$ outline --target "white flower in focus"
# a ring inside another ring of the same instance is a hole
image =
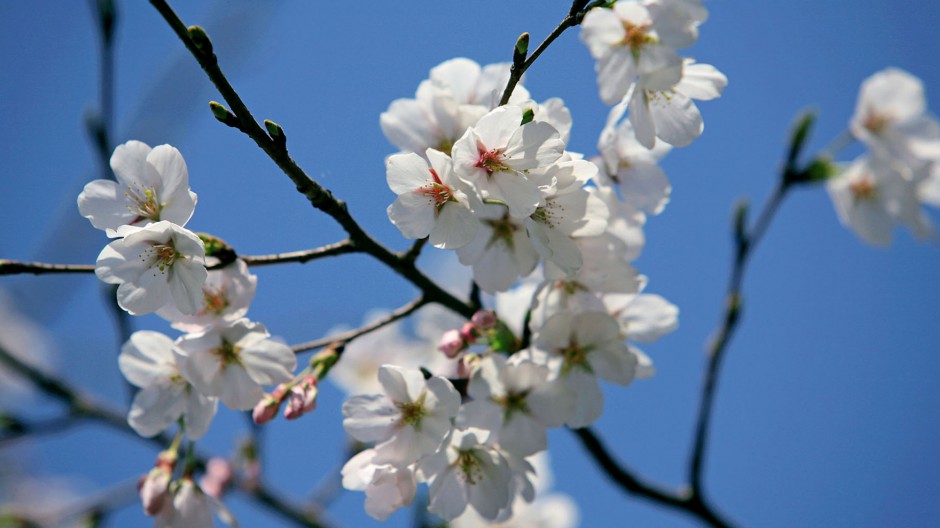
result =
[[[389,187],[399,196],[387,211],[390,220],[406,238],[417,239],[428,237],[433,246],[443,249],[458,248],[470,242],[477,233],[478,223],[471,212],[468,194],[463,191],[464,184],[454,175],[452,161],[447,155],[429,148],[426,154],[431,163],[429,167],[426,161],[414,153],[394,155],[387,159],[387,180]]]
[[[543,259],[559,267],[567,274],[575,274],[584,260],[575,238],[597,236],[604,232],[609,214],[606,204],[583,187],[586,182],[595,177],[597,170],[596,165],[584,160],[576,159],[555,163],[545,170],[533,171],[530,175],[531,180],[538,184],[543,193],[542,203],[531,216],[525,219],[525,226],[534,247]]]
[[[672,148],[664,142],[656,143],[653,149],[648,149],[637,140],[632,124],[629,119],[625,119],[615,128],[604,128],[598,143],[601,158],[597,162],[600,169],[595,180],[599,186],[618,186],[623,202],[635,209],[656,215],[660,213],[668,202],[671,191],[671,185],[658,163]]]
[[[400,468],[388,464],[378,465],[373,463],[376,453],[375,449],[366,449],[351,458],[342,469],[342,484],[345,489],[364,491],[366,495],[365,509],[370,516],[380,521],[384,521],[399,508],[411,505],[416,495],[417,482],[412,467]]]
[[[921,209],[917,194],[918,186],[928,175],[929,166],[922,166],[916,171],[899,162],[886,159],[862,157],[854,161],[843,173],[827,181],[827,187],[841,222],[868,243],[878,246],[888,246],[891,242],[894,223],[905,223],[918,238],[925,238],[934,232],[931,223]]]
[[[429,511],[447,522],[457,517],[470,505],[485,519],[494,520],[512,501],[511,487],[512,471],[505,457],[489,443],[486,431],[471,428],[464,431],[455,429],[446,446],[420,464],[419,470],[429,484]]]
[[[457,426],[462,429],[470,427],[491,431],[492,439],[500,448],[517,456],[524,457],[547,449],[547,428],[561,427],[574,410],[574,399],[563,385],[548,381],[549,368],[527,361],[510,363],[501,355],[490,355],[481,360],[468,385],[468,393],[473,400],[462,405],[457,418]]]
[[[457,250],[458,258],[462,264],[472,266],[474,279],[484,291],[490,293],[507,290],[521,276],[525,276],[532,272],[539,260],[539,255],[528,236],[524,222],[511,216],[508,209],[502,205],[486,204],[476,213],[481,225],[480,231],[471,243]]]
[[[549,166],[562,156],[565,146],[554,127],[546,122],[532,122],[522,125],[523,109],[515,106],[502,106],[484,116],[456,142],[452,151],[455,171],[458,177],[472,186],[481,199],[499,200],[506,204],[514,217],[521,218],[531,215],[539,204],[541,194],[537,186],[528,179],[524,171]]]
[[[602,101],[610,105],[618,103],[626,96],[631,85],[639,79],[643,86],[658,90],[668,89],[680,79],[682,63],[674,48],[685,44],[685,39],[673,40],[674,32],[660,33],[656,12],[637,2],[618,2],[611,8],[596,8],[589,10],[582,21],[580,37],[596,60],[597,81]]]
[[[719,97],[727,84],[727,77],[711,65],[695,63],[692,59],[684,59],[681,79],[674,85],[667,87],[637,86],[629,100],[630,117],[637,139],[642,146],[652,149],[658,138],[668,144],[679,147],[688,145],[702,133],[704,127],[702,117],[693,100],[711,100]],[[622,104],[612,109],[607,123],[616,122],[623,113]]]
[[[122,373],[129,382],[141,389],[135,396],[128,418],[128,423],[141,436],[152,437],[173,425],[182,416],[186,434],[195,441],[205,434],[216,412],[218,399],[205,396],[198,391],[181,375],[174,343],[170,338],[160,333],[151,331],[136,331],[122,347],[119,357],[119,366]]]
[[[249,272],[247,265],[243,260],[238,259],[224,267],[210,270],[202,287],[203,295],[202,300],[196,312],[191,315],[182,314],[173,304],[169,304],[156,311],[157,315],[171,322],[173,327],[181,331],[194,333],[202,331],[207,327],[222,321],[233,321],[242,317],[247,313],[249,306],[255,295],[257,284],[257,276]],[[218,260],[210,256],[207,263],[211,266]]]
[[[854,136],[868,145],[876,154],[897,159],[915,168],[924,161],[940,159],[940,124],[935,117],[927,113],[923,84],[919,79],[904,71],[896,68],[888,68],[869,77],[862,83],[855,112],[850,123],[850,130]]]
[[[115,148],[110,164],[117,181],[97,180],[88,183],[78,198],[78,206],[81,214],[90,220],[94,227],[104,230],[110,238],[122,236],[124,226],[142,227],[162,219],[184,227],[193,214],[197,196],[190,191],[186,164],[178,150],[170,145],[161,145],[152,149],[141,141],[130,141]]]
[[[576,400],[575,413],[566,423],[572,428],[584,427],[594,422],[601,414],[603,407],[603,396],[597,378],[601,378],[619,385],[628,385],[635,376],[637,360],[624,341],[617,321],[605,312],[588,312],[576,314],[562,312],[552,316],[540,328],[535,338],[536,347],[547,354],[551,362],[557,365],[559,379],[568,385]]]
[[[373,464],[382,465],[388,464],[402,468],[437,450],[452,427],[452,419],[456,416],[460,403],[460,397],[449,381],[437,375],[426,380],[418,369],[406,369],[391,365],[383,365],[379,371],[379,380],[386,394],[353,396],[343,404],[343,426],[350,435],[362,442],[376,442]]]
[[[178,341],[176,352],[182,356],[181,369],[184,376],[203,394],[219,398],[227,407],[244,410],[252,409],[264,395],[263,386],[279,384],[291,380],[296,366],[296,358],[290,347],[272,339],[263,324],[241,319],[233,322],[209,328],[204,333],[183,335]]]
[[[95,272],[99,279],[110,284],[118,284],[117,295],[118,304],[125,310],[134,315],[152,313],[171,301],[182,314],[192,314],[197,311],[203,298],[202,287],[207,278],[204,243],[194,233],[168,221],[160,221],[141,228],[128,228],[123,239],[113,241],[101,251],[97,259]]]

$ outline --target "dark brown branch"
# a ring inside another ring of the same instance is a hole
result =
[[[331,336],[293,346],[292,349],[295,353],[299,353],[314,350],[335,344],[344,345],[352,341],[357,338],[379,329],[392,323],[408,316],[429,302],[422,296],[390,313],[386,316],[369,324],[363,326],[339,335]]]
[[[649,500],[658,504],[678,509],[690,515],[698,518],[711,526],[718,528],[731,526],[728,521],[723,520],[700,496],[687,491],[667,491],[653,484],[646,482],[635,476],[614,459],[590,428],[571,429],[579,439],[606,475],[623,489],[632,494]]]
[[[304,263],[321,258],[356,252],[359,250],[348,240],[345,240],[340,242],[308,250],[281,253],[269,255],[245,256],[240,257],[249,266],[261,266],[275,264],[295,262],[300,263]]]
[[[236,121],[230,124],[250,137],[278,166],[291,180],[299,192],[305,196],[312,206],[330,216],[347,232],[350,242],[359,250],[372,256],[419,288],[428,301],[440,304],[468,318],[472,315],[474,309],[465,302],[448,293],[416,268],[413,263],[386,248],[365,232],[348,211],[345,202],[335,198],[332,193],[310,177],[289,155],[281,127],[271,128],[280,131],[277,139],[271,137],[258,123],[219,67],[217,58],[212,51],[210,41],[202,29],[195,26],[188,29],[164,0],[150,0],[153,5],[195,58],[231,109]]]
[[[71,264],[52,264],[48,263],[19,261],[4,259],[0,259],[0,275],[29,274],[37,275],[42,274],[83,273],[94,273],[95,265]]]

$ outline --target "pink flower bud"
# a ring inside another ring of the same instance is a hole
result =
[[[253,410],[252,417],[254,422],[259,425],[263,425],[273,419],[276,415],[280,406],[281,400],[270,394],[265,394],[260,401],[256,405]]]
[[[454,358],[465,348],[466,344],[459,330],[450,330],[444,333],[438,346],[438,350],[444,353],[448,358]]]
[[[147,475],[142,478],[139,484],[139,493],[145,514],[149,516],[153,516],[159,513],[163,508],[170,496],[168,490],[171,474],[165,467],[158,465],[151,470]]]
[[[304,414],[313,411],[316,407],[316,400],[318,392],[317,385],[317,379],[311,375],[293,387],[290,392],[284,414],[285,418],[289,420],[297,419]]]
[[[200,481],[200,486],[205,493],[215,498],[220,499],[226,489],[232,481],[233,473],[232,465],[228,460],[217,457],[213,457],[207,462],[205,475]]]
[[[466,322],[462,327],[459,332],[461,336],[466,343],[472,343],[476,340],[476,336],[477,328],[472,322]]]
[[[472,317],[471,321],[479,330],[487,329],[495,326],[498,320],[496,316],[492,311],[484,310],[477,311]]]

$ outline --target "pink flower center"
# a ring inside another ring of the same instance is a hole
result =
[[[487,150],[482,146],[478,146],[479,158],[475,166],[486,170],[487,174],[491,176],[494,172],[507,171],[511,169],[504,163],[501,149],[496,148]]]
[[[629,46],[635,57],[643,47],[648,44],[655,43],[655,39],[646,32],[650,29],[650,24],[643,24],[635,25],[624,20],[623,25],[626,33],[620,45]]]
[[[856,200],[870,200],[874,198],[876,189],[875,185],[870,177],[865,177],[854,182],[850,185],[850,189]]]

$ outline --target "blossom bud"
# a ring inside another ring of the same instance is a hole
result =
[[[454,358],[466,347],[466,343],[459,330],[450,330],[444,333],[438,346],[438,350],[444,353],[448,358]]]
[[[232,481],[233,471],[231,463],[226,459],[217,457],[213,457],[207,462],[205,474],[199,483],[202,490],[207,494],[217,499],[220,499],[225,490]]]
[[[476,339],[476,335],[477,327],[471,322],[466,322],[462,327],[459,332],[465,343],[473,343]]]
[[[495,326],[498,321],[497,317],[492,311],[484,310],[477,311],[472,317],[471,322],[478,328],[476,329],[484,330]]]
[[[289,420],[297,419],[304,414],[313,411],[316,407],[316,400],[318,392],[317,385],[317,378],[312,375],[308,375],[303,381],[293,387],[290,392],[284,414],[285,418]]]
[[[253,421],[258,425],[262,425],[273,419],[279,411],[280,405],[283,398],[279,397],[280,387],[272,394],[265,394],[262,398],[256,405],[253,410],[252,415]]]
[[[159,513],[163,508],[170,496],[168,490],[171,474],[164,466],[159,465],[151,469],[147,475],[142,478],[139,484],[139,493],[145,514],[149,516],[153,516]]]

